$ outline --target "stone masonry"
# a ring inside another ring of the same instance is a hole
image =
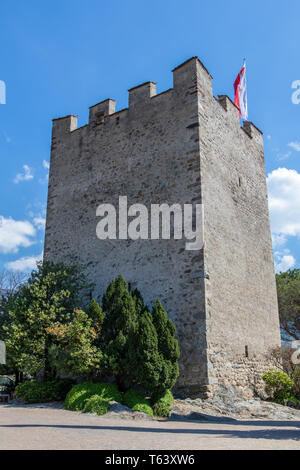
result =
[[[193,57],[173,70],[173,88],[157,95],[155,82],[148,82],[129,90],[129,108],[115,112],[115,100],[109,99],[90,107],[89,124],[77,129],[77,117],[72,115],[53,120],[45,247],[44,259],[86,265],[86,272],[95,284],[94,296],[101,298],[109,282],[121,273],[133,288],[138,287],[150,307],[158,297],[176,324],[181,353],[180,372],[177,388],[193,395],[212,394],[220,384],[233,385],[250,394],[261,385],[260,376],[265,369],[270,367],[269,349],[281,345],[269,220],[262,134],[250,121],[241,127],[237,108],[227,96],[213,97],[212,77],[197,57]],[[99,240],[96,236],[96,209],[99,204],[110,203],[118,207],[118,196],[128,196],[128,204],[141,203],[150,208],[151,204],[204,204],[204,247],[199,251],[185,251],[186,240]]]

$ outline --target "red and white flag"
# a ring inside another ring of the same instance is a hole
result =
[[[240,118],[245,119],[243,120],[248,120],[248,112],[247,97],[246,74],[246,63],[245,60],[243,66],[236,79],[234,83],[235,99],[234,101],[240,112],[239,113]]]

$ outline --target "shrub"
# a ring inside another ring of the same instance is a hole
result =
[[[299,401],[300,399],[300,367],[298,366],[297,365],[291,373],[291,377],[294,382],[293,392],[295,396]]]
[[[178,369],[179,348],[175,335],[176,331],[173,323],[169,318],[161,303],[157,301],[151,314],[145,306],[141,295],[137,289],[129,293],[127,282],[120,276],[111,282],[107,289],[102,301],[105,317],[102,329],[101,347],[103,351],[102,366],[102,372],[116,377],[118,385],[128,387],[124,380],[130,380],[132,384],[138,384],[151,393],[162,393],[166,390],[173,387],[179,374]]]
[[[163,394],[154,399],[153,409],[154,413],[155,416],[166,417],[168,417],[170,412],[171,405],[173,404],[174,400],[173,394],[170,390],[166,390]]]
[[[34,380],[25,382],[16,386],[15,392],[15,396],[20,399],[21,399],[26,403],[40,403],[47,402],[64,400],[68,392],[71,388],[73,384],[73,381],[69,379],[58,379],[54,380],[42,382],[38,382]]]
[[[150,402],[145,397],[135,390],[131,389],[125,393],[124,396],[123,400],[123,404],[130,408],[134,411],[140,411],[148,414],[153,417],[153,411],[151,407]]]
[[[291,399],[292,395],[292,391],[294,386],[294,382],[289,376],[289,375],[282,371],[274,370],[270,370],[265,373],[262,377],[266,385],[265,390],[272,400],[281,403],[285,400]]]
[[[84,406],[83,411],[85,413],[95,413],[98,415],[102,415],[106,414],[109,408],[109,401],[106,399],[104,399],[98,395],[93,395],[93,396],[87,399]]]
[[[80,411],[84,409],[85,404],[88,399],[95,395],[96,395],[108,402],[111,401],[122,402],[122,394],[119,392],[114,384],[106,383],[97,383],[85,382],[85,383],[74,385],[67,395],[64,403],[64,407],[69,410]]]

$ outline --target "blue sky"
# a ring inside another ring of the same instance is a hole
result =
[[[42,253],[47,189],[47,180],[52,118],[70,114],[79,114],[79,125],[84,125],[88,118],[88,107],[108,97],[117,100],[117,109],[127,108],[128,88],[149,80],[157,81],[158,93],[173,86],[171,69],[193,55],[198,55],[213,76],[214,93],[233,95],[233,83],[245,57],[247,61],[249,119],[264,131],[266,167],[268,178],[274,248],[277,270],[300,266],[300,105],[292,104],[292,83],[300,79],[299,50],[299,28],[300,0],[269,0],[246,2],[231,0],[164,0],[147,2],[143,0],[80,0],[22,1],[1,2],[0,22],[1,57],[0,78],[6,85],[6,104],[0,104],[0,268],[21,270],[32,267]]]

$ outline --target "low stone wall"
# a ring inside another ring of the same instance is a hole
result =
[[[230,356],[222,354],[222,357],[212,354],[210,354],[209,375],[209,386],[207,391],[209,396],[215,395],[220,385],[228,389],[232,386],[236,387],[237,392],[246,399],[256,396],[265,397],[265,385],[262,376],[267,370],[278,368],[278,363],[268,355],[256,355],[249,357],[239,355],[228,357]]]

